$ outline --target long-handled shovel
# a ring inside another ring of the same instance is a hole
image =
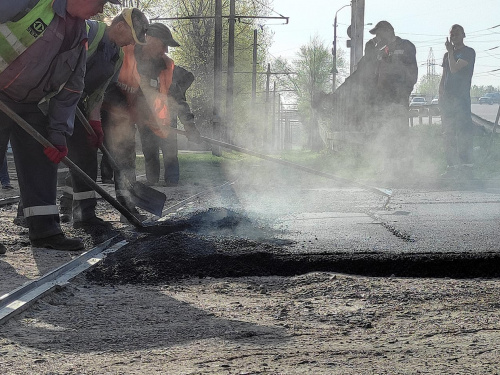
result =
[[[123,175],[119,166],[103,144],[99,148],[107,158],[111,166],[118,178],[124,177],[125,188],[129,191],[135,205],[157,216],[161,216],[166,199],[166,195],[165,194],[137,181],[131,182]],[[82,123],[89,134],[94,135],[96,134],[84,115],[77,106],[76,114],[78,118]]]
[[[64,157],[61,161],[80,177],[83,180],[94,190],[116,209],[125,216],[127,220],[139,230],[145,232],[157,234],[164,234],[180,230],[185,229],[185,224],[173,225],[165,225],[159,226],[151,225],[147,225],[143,223],[132,214],[126,207],[121,204],[74,163],[67,157]],[[44,147],[53,147],[53,145],[39,133],[29,124],[12,110],[4,103],[0,100],[0,109],[15,122]]]
[[[330,179],[335,180],[347,185],[356,186],[368,191],[370,191],[388,198],[385,205],[387,205],[389,198],[393,195],[391,190],[374,187],[352,180],[347,179],[333,175],[297,164],[287,161],[268,156],[264,154],[220,141],[214,139],[203,137],[199,137],[204,141],[208,143],[237,151],[264,159],[270,161],[307,172],[312,174],[321,176]],[[186,131],[174,128],[171,128],[170,130],[186,136]]]

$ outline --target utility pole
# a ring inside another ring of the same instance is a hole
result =
[[[265,125],[264,132],[264,146],[267,147],[267,137],[269,121],[269,104],[270,84],[270,80],[271,72],[270,63],[268,63],[266,74],[266,85],[265,106],[265,116],[264,127]]]
[[[277,129],[277,149],[280,150],[282,149],[282,133],[283,135],[282,128],[282,120],[281,101],[281,94],[278,94],[278,110]]]
[[[351,3],[352,10],[351,17],[351,35],[352,43],[351,41],[350,62],[350,72],[351,74],[356,70],[358,62],[362,58],[363,54],[363,49],[364,45],[363,43],[364,21],[365,0],[352,0]]]
[[[214,55],[214,95],[213,118],[213,124],[214,138],[221,139],[222,132],[221,103],[222,77],[222,0],[215,0],[215,32]],[[222,156],[220,147],[212,147],[212,153],[216,156]]]
[[[435,75],[436,74],[435,65],[435,60],[433,50],[431,46],[430,48],[427,60],[427,76],[430,77]]]
[[[251,103],[252,107],[252,111],[255,111],[256,93],[257,69],[257,29],[254,29],[253,48],[252,72],[252,99]]]
[[[235,38],[235,0],[230,0],[230,11],[229,24],[228,47],[228,66],[227,79],[226,102],[226,122],[229,126],[233,126],[234,112],[234,97],[233,99],[234,91],[234,60]]]
[[[338,72],[337,69],[337,16],[339,11],[344,8],[350,6],[350,4],[347,4],[338,9],[335,14],[334,21],[334,37],[332,53],[333,57],[333,62],[332,75],[333,73],[332,82],[333,80],[332,87],[332,91],[333,93],[336,89],[336,77]]]
[[[276,147],[276,81],[274,81],[273,84],[272,108],[272,141],[271,139],[272,148],[275,149]]]

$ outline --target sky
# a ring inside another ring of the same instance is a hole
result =
[[[471,1],[449,0],[365,0],[365,23],[374,25],[381,20],[387,20],[393,25],[396,35],[409,40],[416,45],[419,68],[419,79],[427,73],[427,64],[431,47],[434,57],[436,74],[442,74],[441,64],[445,50],[444,43],[452,25],[456,23],[463,25],[466,33],[465,44],[476,50],[476,64],[472,84],[500,87],[500,0],[477,0]],[[280,20],[270,20],[262,21],[264,26],[274,33],[272,45],[270,49],[271,57],[293,59],[300,47],[307,44],[316,35],[331,50],[334,30],[333,26],[335,14],[344,5],[350,4],[350,0],[308,0],[304,1],[282,0],[273,0],[271,7],[274,11],[271,15],[289,17],[288,25]],[[346,31],[351,19],[351,7],[345,7],[337,13],[337,48],[345,51],[349,61],[349,52],[346,46],[347,35]],[[363,43],[373,36],[368,32],[372,26],[366,24]]]

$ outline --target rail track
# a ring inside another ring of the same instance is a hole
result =
[[[84,272],[101,261],[108,255],[117,251],[129,243],[125,240],[115,241],[116,236],[113,236],[71,260],[61,265],[57,264],[51,266],[51,269],[42,276],[27,282],[0,296],[0,325],[22,312],[28,308],[39,299],[54,291],[59,289],[75,277]],[[195,201],[199,202],[211,194],[216,193],[234,184],[234,182],[228,182],[210,189],[206,189],[183,199],[165,208],[162,213],[162,217],[154,221],[161,222],[174,214],[187,208]],[[20,196],[17,195],[0,199],[0,208],[16,204],[20,201]],[[125,227],[124,230],[132,230],[132,227]]]

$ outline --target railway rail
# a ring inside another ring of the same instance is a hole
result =
[[[84,272],[101,261],[108,255],[117,251],[128,243],[125,239],[115,243],[113,236],[89,250],[69,261],[61,265],[52,265],[51,269],[42,276],[17,287],[10,291],[0,296],[0,325],[5,323],[10,319],[28,308],[39,299],[54,291],[59,289],[75,277]],[[160,222],[190,206],[193,202],[205,198],[209,195],[233,185],[235,181],[231,181],[210,189],[206,189],[181,200],[163,209],[162,216],[156,221]],[[12,196],[0,199],[0,207],[4,207],[18,203],[21,196]]]

